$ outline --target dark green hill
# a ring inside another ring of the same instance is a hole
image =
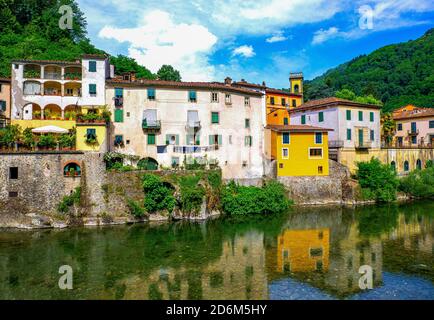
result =
[[[386,46],[377,50],[370,54],[361,56],[328,71],[323,75],[311,81],[306,81],[306,98],[310,100],[332,96],[341,89],[350,89],[359,96],[372,95],[383,102],[386,112],[408,104],[412,104],[425,107],[434,107],[434,29],[430,29],[420,38],[414,41]]]

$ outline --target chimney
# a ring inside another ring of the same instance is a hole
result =
[[[225,85],[231,85],[232,83],[232,79],[230,77],[226,77],[228,78],[225,78],[224,83],[225,81]]]

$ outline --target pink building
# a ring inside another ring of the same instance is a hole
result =
[[[396,129],[395,142],[398,147],[434,147],[434,108],[422,108],[411,106],[407,106],[397,110],[393,114],[394,119],[396,122]]]

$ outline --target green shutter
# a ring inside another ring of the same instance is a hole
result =
[[[319,114],[319,122],[323,122],[324,120],[324,114],[325,113],[321,112]]]
[[[349,122],[350,121],[352,117],[351,110],[347,110],[346,113],[346,118]]]
[[[304,125],[306,124],[306,115],[302,115],[301,120],[301,124]]]
[[[373,122],[374,122],[374,112],[371,112],[370,115],[370,121]]]
[[[120,123],[122,123],[124,120],[123,109],[116,109],[115,112],[115,122]]]

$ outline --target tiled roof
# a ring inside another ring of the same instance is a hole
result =
[[[320,131],[323,132],[334,131],[334,129],[331,129],[319,127],[304,125],[269,125],[265,128],[273,131],[282,132],[316,132]]]
[[[291,110],[290,113],[294,113],[302,111],[312,110],[317,109],[321,109],[334,106],[343,106],[341,105],[359,107],[375,109],[380,109],[383,107],[376,105],[366,104],[338,98],[334,97],[330,97],[328,98],[308,101],[300,106]]]
[[[394,120],[399,120],[412,119],[430,117],[434,117],[434,108],[418,108],[414,110],[402,112],[397,115],[393,116]]]
[[[151,80],[139,79],[135,81],[129,81],[117,79],[111,79],[107,80],[107,84],[115,86],[118,85],[122,85],[132,87],[149,87],[151,86],[167,88],[191,88],[228,91],[244,93],[249,95],[253,95],[262,96],[262,93],[249,89],[231,85],[225,85],[224,83],[214,82],[177,82],[173,81]]]

